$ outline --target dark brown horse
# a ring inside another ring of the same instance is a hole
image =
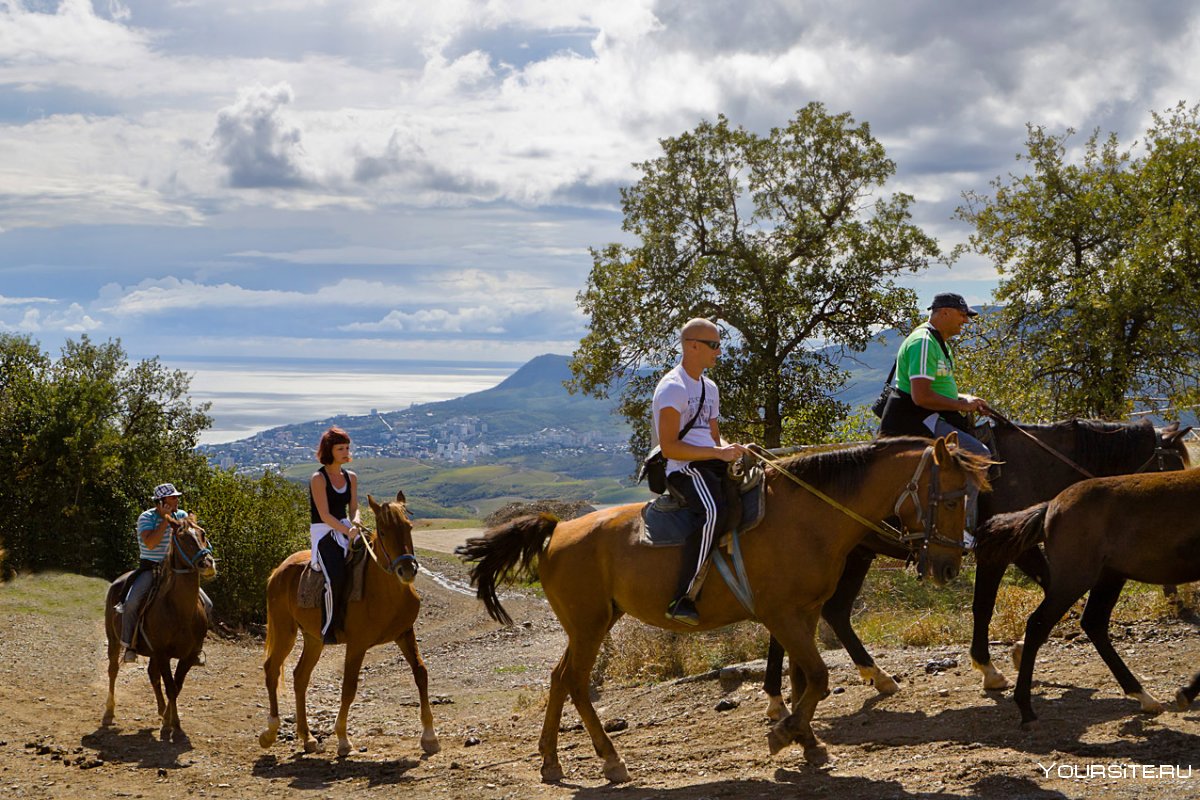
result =
[[[1035,722],[1030,695],[1036,655],[1055,625],[1079,598],[1089,593],[1080,624],[1127,695],[1139,701],[1144,712],[1159,713],[1165,707],[1145,690],[1112,646],[1108,631],[1111,613],[1127,580],[1164,585],[1200,581],[1200,515],[1197,511],[1200,494],[1200,470],[1190,469],[1179,472],[1134,475],[1090,480],[1073,485],[1048,502],[1020,512],[995,517],[987,522],[984,533],[1012,552],[1043,542],[1049,577],[1045,598],[1028,619],[1014,698],[1020,710],[1023,728]]]
[[[870,528],[794,481],[796,476],[873,524],[898,512],[905,529],[925,532],[918,539],[927,573],[939,582],[951,579],[959,569],[966,483],[986,484],[986,461],[956,448],[956,435],[946,440],[896,439],[784,461],[766,472],[767,511],[762,523],[742,538],[740,549],[751,594],[752,612],[742,605],[724,582],[710,577],[697,603],[703,631],[752,617],[762,621],[789,651],[795,712],[772,728],[768,740],[772,754],[798,738],[810,763],[821,763],[828,757],[810,727],[816,705],[828,692],[828,671],[814,643],[818,611],[835,586],[846,556]],[[589,676],[605,634],[624,613],[652,625],[682,632],[696,629],[664,618],[674,585],[680,566],[681,548],[651,547],[639,540],[641,503],[596,512],[561,524],[549,516],[524,517],[468,541],[458,552],[475,563],[470,576],[491,617],[507,625],[512,621],[499,602],[496,586],[537,561],[537,573],[547,598],[568,637],[567,649],[551,676],[550,692],[539,744],[542,779],[551,783],[564,777],[557,753],[557,738],[564,701],[569,694],[604,764],[604,775],[613,782],[628,780],[627,768],[601,725],[588,693]]]
[[[992,481],[992,491],[980,498],[979,519],[981,523],[995,514],[1015,511],[1049,500],[1066,487],[1088,477],[1080,468],[1094,476],[1109,476],[1144,471],[1177,470],[1189,464],[1184,438],[1191,428],[1172,425],[1157,432],[1149,422],[1113,423],[1091,420],[1070,420],[1048,425],[999,425],[995,430],[994,457],[1003,462],[999,477]],[[973,665],[982,672],[984,689],[999,690],[1008,687],[1008,680],[992,665],[989,649],[989,628],[1001,579],[1011,563],[1042,585],[1047,570],[1040,549],[1034,546],[1019,552],[992,548],[986,533],[977,537],[971,653]],[[889,674],[878,667],[851,626],[851,611],[875,555],[905,559],[904,548],[871,534],[849,556],[835,591],[820,612],[842,643],[864,679],[885,695],[898,691],[899,686]],[[769,701],[767,716],[777,721],[787,712],[782,697],[782,649],[772,640],[764,686]],[[1068,458],[1075,466],[1057,458],[1029,438],[1033,437]]]
[[[194,515],[190,515],[171,533],[167,556],[163,560],[158,591],[146,606],[136,652],[149,658],[148,675],[156,697],[158,712],[162,720],[161,737],[166,740],[183,734],[177,708],[177,699],[189,670],[197,664],[208,629],[208,618],[200,597],[200,580],[213,578],[216,573],[215,561],[204,530],[197,524]],[[115,684],[121,662],[121,616],[114,610],[130,572],[110,584],[105,601],[105,626],[107,638],[109,690],[102,722],[106,726],[112,724],[115,712]],[[171,669],[171,659],[178,660],[174,675]],[[167,689],[165,700],[162,685]]]
[[[367,569],[362,601],[348,604],[344,630],[338,633],[338,644],[346,644],[340,709],[335,726],[339,757],[347,756],[353,748],[347,734],[347,713],[357,691],[360,669],[368,648],[393,641],[399,646],[412,671],[418,691],[422,726],[421,747],[427,755],[440,751],[428,695],[428,673],[420,656],[413,626],[419,613],[420,599],[412,585],[418,570],[403,491],[398,493],[395,501],[380,505],[368,494],[368,502],[376,518],[377,534],[367,534],[371,558]],[[320,752],[324,747],[312,736],[307,723],[305,698],[310,676],[323,651],[320,608],[299,608],[298,589],[301,576],[312,554],[307,550],[292,554],[274,570],[267,583],[268,626],[263,667],[270,706],[267,729],[259,737],[260,746],[267,748],[275,742],[280,724],[277,691],[284,662],[294,646],[298,631],[303,634],[303,650],[293,672],[296,707],[296,736],[307,752]]]

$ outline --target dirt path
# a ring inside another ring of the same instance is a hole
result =
[[[1200,710],[1147,717],[1123,696],[1086,640],[1054,641],[1044,650],[1034,696],[1043,723],[1035,733],[1021,733],[1009,693],[983,693],[961,647],[877,652],[879,663],[902,678],[902,693],[886,699],[860,683],[842,652],[827,651],[833,692],[818,708],[816,727],[836,761],[824,770],[806,767],[798,748],[768,756],[763,699],[755,681],[730,686],[713,679],[651,686],[602,686],[596,706],[605,722],[625,721],[613,738],[626,759],[634,781],[618,789],[607,787],[589,741],[572,710],[565,715],[560,744],[567,779],[560,786],[540,784],[536,750],[548,673],[565,641],[545,603],[533,597],[505,598],[518,625],[502,630],[485,617],[476,600],[448,588],[462,575],[458,564],[425,560],[442,581],[419,577],[425,605],[417,628],[430,676],[442,753],[421,757],[415,691],[407,668],[395,647],[369,653],[349,725],[357,750],[345,759],[299,753],[291,737],[290,670],[285,674],[283,740],[267,752],[256,744],[265,719],[260,643],[250,639],[209,639],[208,666],[190,675],[179,705],[187,742],[162,742],[143,663],[123,670],[118,683],[117,722],[108,730],[99,726],[106,691],[100,618],[78,620],[22,612],[0,622],[0,797],[317,797],[357,795],[415,798],[556,798],[609,796],[676,799],[822,797],[844,800],[923,797],[1063,798],[1200,796],[1200,763],[1193,778],[1185,775],[1200,757]],[[1192,626],[1175,624],[1118,629],[1118,646],[1154,693],[1165,699],[1200,665],[1200,647]],[[338,701],[341,648],[333,648],[319,665],[309,695],[310,718],[319,737],[330,738]],[[961,666],[927,673],[932,658],[955,657]],[[1164,776],[1162,766],[1181,769],[1186,777]],[[1086,778],[1088,768],[1106,773]]]

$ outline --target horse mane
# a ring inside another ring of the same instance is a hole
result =
[[[1091,419],[1070,419],[1049,424],[1033,425],[1021,424],[1021,428],[1036,435],[1039,431],[1047,435],[1037,437],[1044,441],[1053,442],[1065,439],[1074,443],[1072,458],[1095,474],[1120,474],[1136,467],[1153,453],[1156,434],[1150,420],[1142,419],[1132,422],[1113,422]]]
[[[923,449],[931,445],[934,440],[914,436],[883,437],[866,443],[811,453],[802,453],[779,460],[777,466],[825,491],[848,492],[860,487],[875,456],[894,450]],[[972,453],[962,448],[953,448],[950,452],[957,465],[967,473],[969,480],[986,492],[989,487],[986,473],[990,460]]]

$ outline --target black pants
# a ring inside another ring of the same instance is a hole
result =
[[[694,580],[707,558],[716,539],[729,528],[728,517],[736,489],[727,478],[727,463],[718,459],[689,462],[684,468],[669,475],[668,482],[672,489],[687,502],[689,509],[704,515],[704,522],[699,535],[690,535],[683,547],[683,563],[676,594],[676,598],[688,593]]]
[[[322,570],[325,574],[329,593],[323,606],[323,616],[322,633],[343,630],[345,616],[348,572],[346,566],[346,553],[331,534],[327,534],[318,541],[318,549]]]

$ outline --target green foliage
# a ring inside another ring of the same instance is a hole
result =
[[[272,473],[265,473],[258,481],[216,469],[207,472],[196,489],[185,497],[188,510],[196,514],[209,536],[210,544],[218,561],[218,574],[208,591],[214,602],[214,612],[220,619],[240,623],[265,621],[265,583],[272,570],[290,554],[309,548],[309,507],[307,489]]]
[[[879,326],[894,327],[911,314],[916,295],[895,282],[901,274],[921,272],[939,253],[936,242],[910,223],[911,196],[873,197],[896,169],[865,123],[859,125],[847,114],[830,114],[817,102],[800,109],[788,125],[762,136],[731,126],[724,117],[661,143],[662,156],[637,165],[643,177],[623,192],[624,229],[639,240],[636,248],[615,244],[593,250],[593,270],[577,301],[589,319],[589,329],[573,358],[571,389],[602,397],[617,381],[629,378],[621,393],[621,412],[635,429],[630,441],[635,454],[648,450],[649,398],[658,376],[678,361],[678,329],[692,316],[707,316],[726,329],[724,355],[712,375],[722,390],[723,431],[730,440],[757,440],[769,446],[781,445],[785,432],[799,442],[821,439],[848,410],[832,396],[847,376],[816,340],[861,352]]]
[[[971,247],[994,262],[1002,277],[994,297],[1002,305],[960,345],[964,382],[1025,420],[1036,421],[1074,416],[1119,418],[1141,404],[1195,402],[1197,395],[1197,358],[1200,353],[1200,269],[1200,108],[1179,105],[1166,115],[1155,115],[1138,157],[1121,148],[1114,134],[1102,139],[1096,131],[1073,160],[1067,157],[1073,130],[1057,136],[1031,125],[1024,157],[1029,172],[992,182],[993,196],[968,193],[958,215],[975,226]]]
[[[136,514],[148,505],[151,487],[167,479],[183,486],[193,485],[208,467],[194,449],[201,431],[210,424],[206,406],[193,407],[187,395],[188,375],[165,368],[157,359],[130,364],[119,342],[94,343],[86,336],[66,344],[57,360],[50,360],[29,338],[0,334],[0,456],[10,467],[10,478],[0,486],[0,529],[6,533],[7,570],[56,568],[113,578],[136,561],[137,549],[131,531]]]

